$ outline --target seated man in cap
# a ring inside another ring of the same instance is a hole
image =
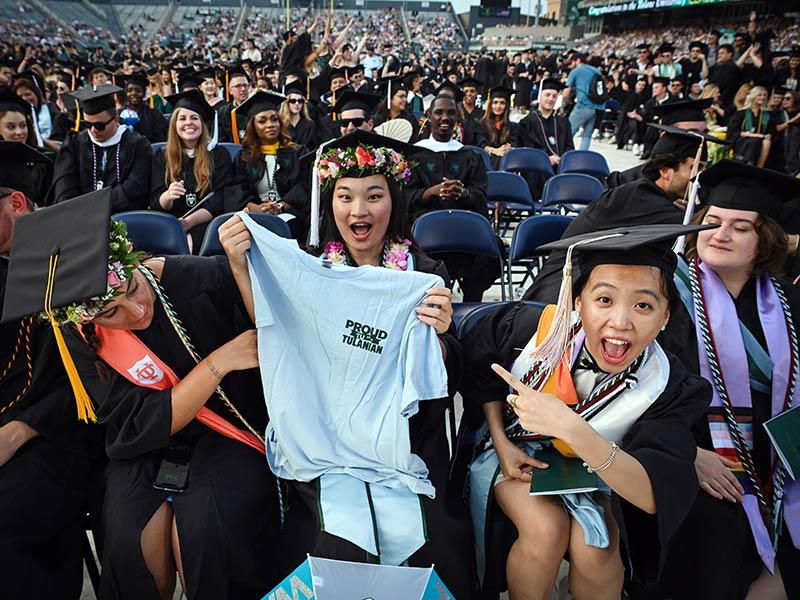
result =
[[[336,103],[332,109],[333,121],[338,127],[338,138],[357,130],[371,132],[374,125],[372,117],[372,112],[381,100],[378,95],[356,92],[348,90],[339,95]]]
[[[607,190],[577,216],[567,228],[563,237],[569,237],[585,233],[618,227],[657,224],[681,224],[684,214],[680,200],[686,195],[699,149],[702,145],[701,160],[705,160],[704,135],[697,133],[684,133],[675,128],[668,128],[666,133],[658,141],[651,157],[642,167],[640,179]],[[554,251],[548,258],[531,286],[524,295],[524,299],[546,302],[556,302],[566,255],[564,251]]]
[[[54,597],[77,600],[81,595],[83,523],[87,490],[94,452],[90,434],[94,431],[76,419],[73,396],[64,370],[59,361],[52,329],[34,317],[4,321],[0,327],[0,443],[0,575],[3,582],[3,596],[10,598],[35,598]],[[15,221],[33,211],[37,184],[32,165],[45,165],[51,161],[24,143],[0,141],[0,158],[4,166],[0,174],[0,304],[6,296],[8,261]]]
[[[127,126],[121,123],[115,106],[114,95],[122,91],[119,87],[110,85],[80,89],[70,95],[79,103],[78,125],[85,130],[65,140],[55,160],[53,202],[59,203],[96,190],[110,188],[113,213],[147,208],[148,203],[148,193],[150,182],[151,148],[148,140]]]
[[[451,96],[439,95],[434,100],[430,110],[430,137],[419,141],[415,145],[428,150],[415,156],[418,166],[414,171],[412,180],[405,191],[412,220],[427,212],[445,209],[456,209],[469,210],[488,217],[486,203],[488,182],[485,167],[480,156],[452,138],[453,130],[457,122],[457,103]],[[496,260],[486,257],[463,255],[448,255],[444,260],[451,278],[461,278],[464,302],[479,302],[485,290],[489,289],[500,271]]]
[[[247,118],[234,112],[250,96],[251,84],[249,76],[240,67],[228,72],[228,91],[230,95],[231,101],[225,104],[221,103],[217,106],[219,117],[219,141],[229,143],[239,143],[244,136],[247,122]]]
[[[120,116],[122,122],[133,128],[133,130],[147,138],[152,144],[167,141],[167,122],[162,113],[149,105],[145,101],[145,96],[149,86],[147,78],[141,72],[125,77],[125,104]]]

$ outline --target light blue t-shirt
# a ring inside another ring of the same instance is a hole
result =
[[[395,271],[378,267],[324,266],[322,260],[304,253],[293,240],[284,239],[259,226],[244,213],[239,213],[252,235],[253,243],[248,259],[254,298],[260,368],[270,421],[266,433],[267,458],[274,475],[291,480],[310,481],[325,474],[344,473],[365,482],[435,497],[424,461],[410,451],[408,418],[416,413],[418,401],[447,397],[447,374],[435,329],[418,320],[415,310],[431,287],[444,285],[440,277],[424,273]]]
[[[600,74],[599,69],[587,64],[582,65],[571,71],[568,77],[566,86],[575,89],[576,93],[576,103],[583,106],[591,108],[595,110],[603,110],[606,106],[602,103],[595,103],[589,100],[587,95],[592,81],[595,75]]]

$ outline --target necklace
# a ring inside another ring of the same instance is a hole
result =
[[[279,166],[274,154],[264,154],[265,168],[264,176],[266,179],[266,193],[261,196],[264,200],[271,202],[275,202],[279,201],[280,197],[276,187],[275,176]],[[272,156],[272,161],[268,160],[268,156]]]
[[[382,267],[393,270],[405,271],[409,269],[410,251],[412,244],[410,240],[398,238],[395,242],[385,241],[382,256]],[[355,266],[346,249],[343,243],[336,241],[330,241],[326,245],[322,256],[323,260],[335,264],[351,266]]]
[[[95,144],[92,144],[92,191],[98,191],[104,187],[102,173],[98,180],[97,160]],[[116,144],[115,158],[116,182],[118,185],[121,181],[120,172],[120,144]],[[102,165],[103,171],[105,171],[105,165]],[[105,148],[103,156],[105,159]]]
[[[557,120],[554,113],[552,114],[553,120],[554,135],[548,138],[544,126],[544,122],[541,114],[538,110],[533,114],[535,114],[540,125],[543,139],[548,150],[552,155],[559,155],[557,144]],[[556,146],[554,150],[552,146]]]

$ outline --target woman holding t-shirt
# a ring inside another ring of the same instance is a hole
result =
[[[330,145],[318,163],[322,172],[321,227],[318,241],[312,238],[312,253],[335,263],[357,266],[369,265],[397,270],[414,270],[438,275],[448,282],[444,263],[430,259],[418,249],[411,235],[399,188],[410,173],[410,167],[403,155],[414,148],[374,134],[358,131]],[[458,599],[470,599],[474,591],[474,563],[470,552],[471,530],[463,504],[448,488],[449,454],[445,426],[446,398],[419,403],[419,410],[409,421],[411,452],[423,459],[429,471],[428,478],[437,491],[435,499],[420,495],[427,542],[408,558],[408,564],[418,566],[435,565],[440,576]],[[286,557],[290,565],[302,561],[306,553],[332,558],[363,562],[378,562],[379,558],[347,540],[324,531],[325,524],[319,513],[319,479],[308,482],[292,481],[295,498],[291,505],[284,532],[292,543]],[[446,366],[450,391],[455,389],[461,376],[462,353],[452,325],[451,293],[449,289],[433,287],[416,310],[420,320],[436,330]],[[251,235],[239,217],[234,217],[220,228],[220,239],[253,318],[252,290],[245,253],[251,246]],[[340,169],[325,169],[321,166],[334,160],[348,165],[348,156],[354,166]],[[368,153],[380,160],[359,161],[355,159]]]

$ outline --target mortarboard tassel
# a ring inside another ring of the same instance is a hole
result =
[[[225,71],[225,82],[224,91],[225,101],[226,103],[230,102],[229,93],[229,71],[227,68]]]
[[[38,121],[34,106],[31,104],[32,126],[34,131],[37,144],[37,147],[42,148],[44,147],[43,141],[38,124]]]
[[[214,132],[212,137],[209,141],[207,147],[209,151],[213,150],[217,146],[218,142],[219,125],[218,120],[218,112],[214,110],[214,122],[213,126],[214,128]]]
[[[310,77],[307,74],[306,79],[306,99],[311,99],[311,93],[310,95],[311,87]]]
[[[230,113],[231,119],[232,138],[234,143],[240,144],[240,140],[239,136],[238,125],[236,119],[236,108],[233,108]]]
[[[316,152],[314,163],[312,170],[312,185],[310,202],[311,206],[310,224],[308,244],[311,248],[319,245],[320,223],[320,181],[318,163],[325,147],[339,138],[333,138],[320,145]]]
[[[73,130],[74,132],[78,132],[80,129],[81,118],[80,111],[80,106],[78,100],[75,100],[76,117]]]
[[[58,322],[54,317],[51,306],[55,276],[58,260],[58,254],[50,256],[48,272],[48,278],[44,301],[45,313],[51,323],[59,352],[74,393],[76,401],[78,418],[85,422],[97,422],[97,418],[90,398],[81,380],[76,367],[68,349]]]

